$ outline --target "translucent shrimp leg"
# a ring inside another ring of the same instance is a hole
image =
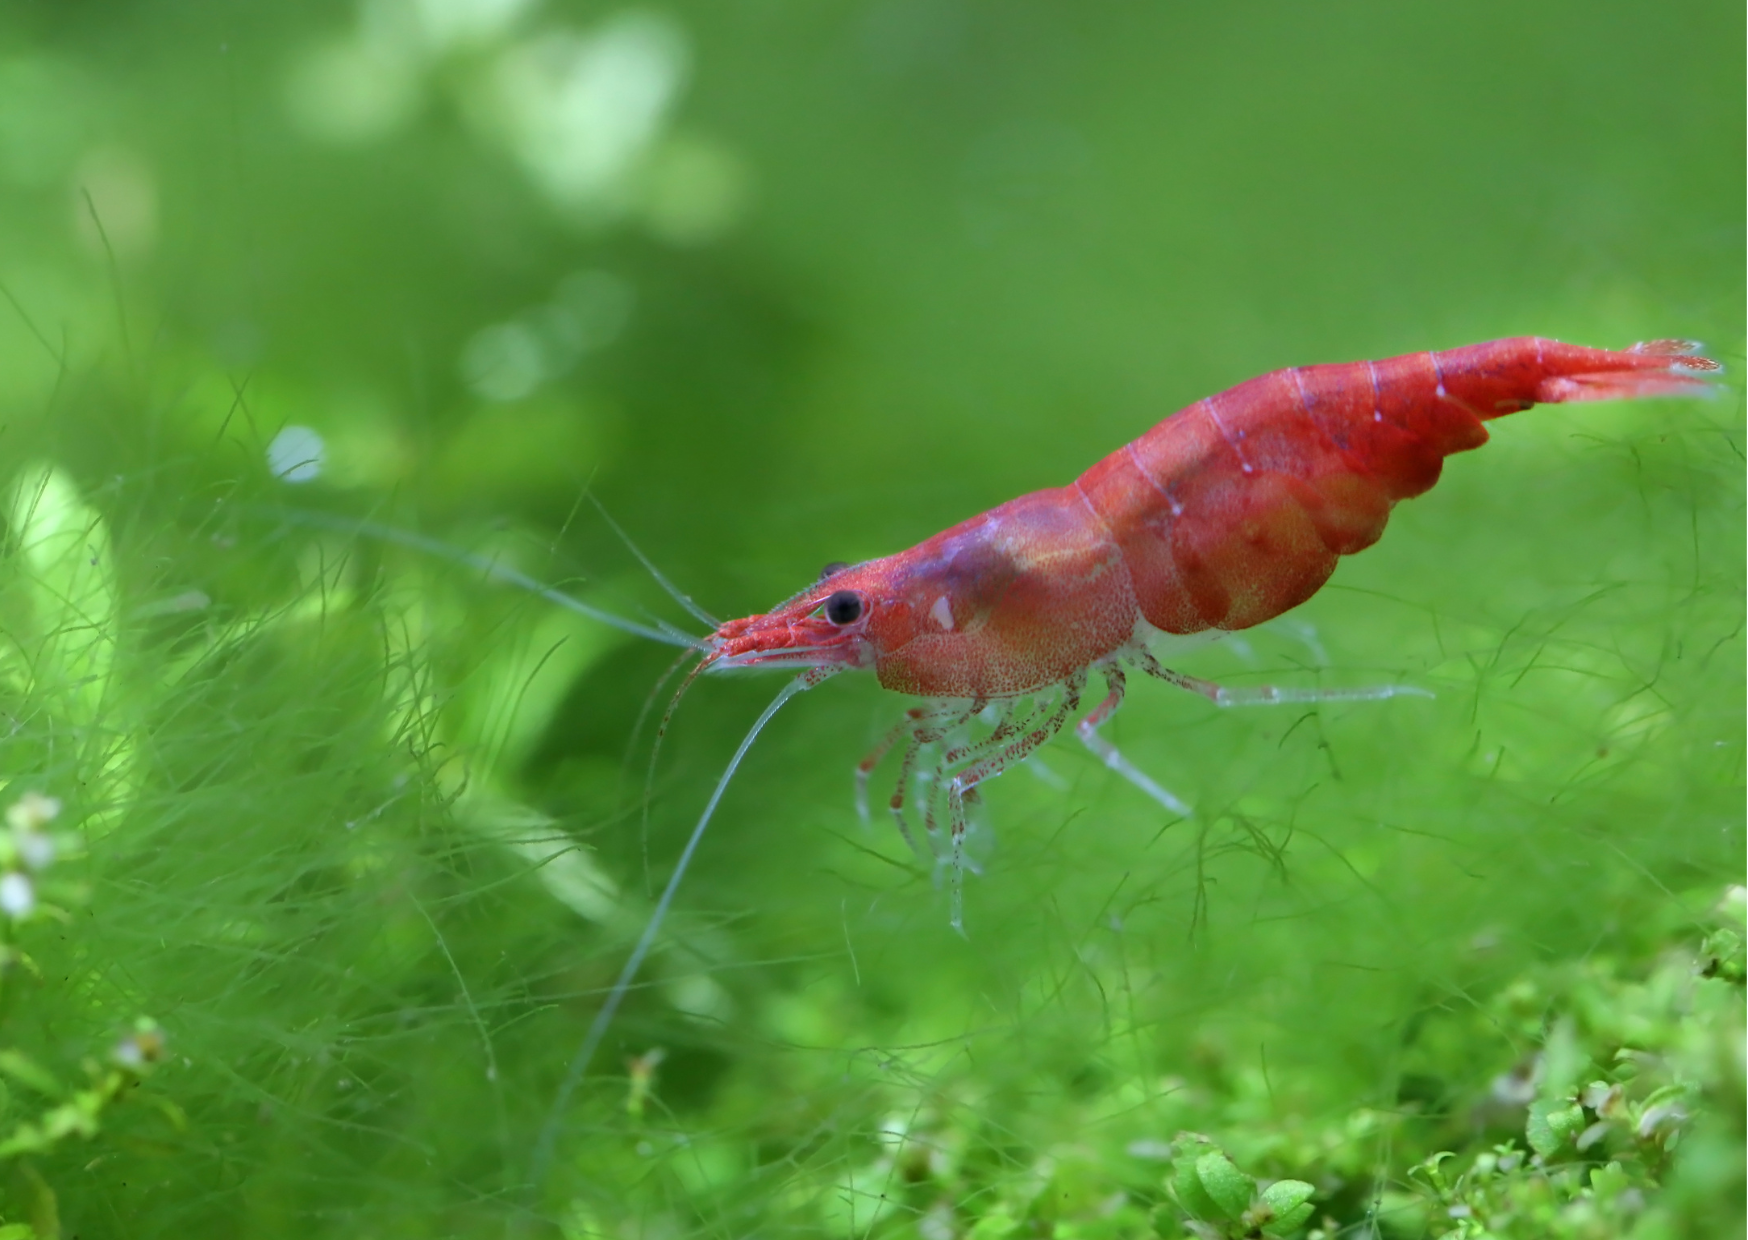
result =
[[[1109,693],[1100,705],[1078,723],[1076,732],[1083,744],[1097,756],[1106,767],[1116,772],[1168,811],[1188,818],[1193,812],[1189,806],[1127,760],[1110,741],[1098,735],[1098,729],[1111,718],[1120,707],[1124,698],[1126,678],[1121,668],[1114,665],[1103,668]]]
[[[857,766],[855,774],[855,803],[859,818],[865,823],[870,821],[868,784],[876,767],[901,739],[908,741],[906,755],[907,771],[914,762],[913,748],[919,750],[927,741],[918,739],[919,732],[938,729],[943,735],[968,718],[975,708],[970,712],[950,702],[937,702],[907,710],[901,720],[891,728]],[[915,845],[902,818],[899,822],[900,830],[915,852]],[[900,791],[902,795],[903,780],[901,776]],[[895,808],[902,809],[902,801]]]
[[[910,737],[901,760],[900,769],[889,804],[890,810],[902,836],[919,858],[929,859],[916,842],[905,815],[906,790],[916,773],[917,761],[925,746],[941,741],[952,731],[970,721],[984,707],[982,701],[974,701],[968,705],[944,704],[932,709],[918,707],[916,720],[910,723]],[[935,831],[930,802],[925,799],[925,827],[932,841]]]
[[[868,783],[878,764],[897,743],[911,734],[919,723],[930,715],[930,709],[923,707],[913,707],[905,712],[903,718],[886,733],[875,747],[859,763],[855,772],[855,803],[859,819],[866,824],[871,820],[868,798]]]
[[[1163,667],[1147,650],[1129,652],[1129,657],[1147,673],[1170,684],[1203,697],[1219,707],[1343,701],[1370,701],[1402,696],[1430,698],[1436,696],[1430,691],[1416,686],[1392,685],[1349,687],[1286,687],[1266,686],[1230,687]]]
[[[1148,651],[1133,651],[1128,656],[1148,673],[1184,690],[1203,696],[1218,706],[1267,705],[1337,701],[1369,701],[1401,696],[1433,697],[1429,691],[1413,686],[1393,685],[1347,688],[1311,688],[1263,686],[1232,688],[1163,667]],[[1189,806],[1123,757],[1112,743],[1098,735],[1098,731],[1122,705],[1127,681],[1121,667],[1113,664],[1103,668],[1109,692],[1105,700],[1078,724],[1076,730],[1081,741],[1105,764],[1166,809],[1187,817],[1193,813]]]
[[[1032,718],[1045,709],[1034,699],[1025,712],[1017,712],[1017,699],[1004,699],[994,706],[1000,715],[993,721],[992,732],[981,740],[968,742],[946,750],[936,771],[937,778],[944,778],[947,770],[973,760],[987,749],[1004,746],[1014,734],[1030,726]]]
[[[997,713],[993,720],[991,733],[977,740],[957,744],[944,751],[928,776],[929,793],[924,802],[924,825],[937,868],[950,859],[957,870],[963,865],[980,874],[975,865],[963,861],[962,851],[955,851],[944,857],[939,842],[936,790],[948,786],[949,772],[1003,749],[1016,736],[1029,730],[1050,709],[1033,697],[1024,710],[1019,709],[1021,699],[1011,698],[995,702],[992,707]],[[964,798],[975,804],[976,792],[968,788]]]
[[[980,739],[956,746],[945,751],[930,775],[932,786],[947,787],[949,772],[1001,750],[1017,736],[1029,731],[1054,708],[1055,702],[1043,694],[1032,698],[1024,711],[1018,709],[1019,699],[1004,699],[996,706],[1000,713],[990,734]],[[932,798],[925,807],[925,826],[932,839],[936,834],[935,805]]]
[[[968,765],[951,779],[948,789],[948,802],[951,821],[953,866],[950,923],[954,930],[962,933],[963,841],[967,826],[965,799],[979,784],[1002,773],[1011,765],[1021,761],[1056,735],[1079,704],[1080,695],[1086,684],[1086,672],[1082,669],[1063,683],[1061,701],[1042,723],[996,752],[982,757]]]

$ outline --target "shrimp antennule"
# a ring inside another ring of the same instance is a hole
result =
[[[640,549],[623,529],[608,513],[600,501],[591,494],[589,498],[603,520],[652,577],[670,597],[691,615],[712,630],[719,628],[721,622],[712,616],[687,595],[674,586],[668,579]]]
[[[338,518],[321,513],[294,509],[275,509],[273,514],[288,523],[352,534],[416,550],[477,570],[487,578],[520,588],[552,603],[629,634],[664,644],[699,649],[703,648],[705,639],[694,637],[659,619],[653,626],[641,624],[588,604],[552,587],[499,560],[457,548],[439,540],[366,519]]]
[[[670,725],[685,694],[699,675],[712,663],[716,656],[713,650],[692,667],[681,680],[663,713],[656,729],[646,770],[641,804],[640,833],[644,849],[644,866],[647,884],[650,807],[653,801],[655,778],[659,757]],[[684,658],[673,663],[663,677],[662,684]],[[649,701],[655,700],[653,689]],[[643,719],[640,713],[639,726]]]

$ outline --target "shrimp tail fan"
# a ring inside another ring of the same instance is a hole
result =
[[[1609,368],[1590,372],[1544,378],[1534,394],[1538,403],[1552,403],[1670,396],[1683,397],[1712,395],[1717,389],[1706,377],[1722,373],[1721,364],[1698,354],[1699,344],[1684,340],[1655,340],[1638,344],[1612,356]]]

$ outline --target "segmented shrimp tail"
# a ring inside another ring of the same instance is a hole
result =
[[[1248,628],[1296,606],[1322,587],[1340,557],[1376,543],[1394,503],[1422,494],[1438,481],[1446,457],[1487,443],[1489,422],[1543,403],[1636,397],[1708,395],[1719,366],[1687,341],[1657,340],[1620,351],[1586,348],[1539,337],[1520,337],[1375,361],[1311,366],[1273,372],[1209,397],[1167,419],[1083,474],[1076,484],[1080,497],[1114,538],[1145,621],[1174,635]]]
[[[1535,400],[1548,403],[1670,396],[1674,397],[1711,396],[1718,390],[1706,377],[1719,375],[1723,368],[1717,361],[1698,355],[1701,345],[1693,341],[1666,339],[1639,343],[1620,353],[1610,355],[1612,365],[1593,371],[1547,378],[1536,389]]]

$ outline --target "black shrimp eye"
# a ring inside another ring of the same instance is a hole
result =
[[[863,602],[861,596],[854,591],[842,590],[832,594],[825,600],[824,611],[826,618],[835,625],[842,626],[850,624],[859,619],[863,611]]]
[[[820,572],[818,580],[823,581],[843,571],[849,567],[848,562],[834,561],[825,565]]]

